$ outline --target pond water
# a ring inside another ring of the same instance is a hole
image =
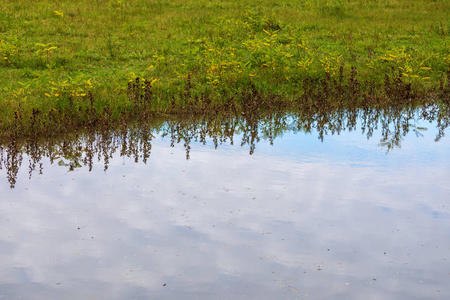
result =
[[[339,127],[328,122],[324,133],[318,119],[309,127],[291,115],[254,121],[235,120],[224,123],[186,121],[163,123],[153,129],[110,133],[81,134],[71,139],[23,145],[3,145],[0,189],[0,298],[11,299],[361,299],[447,299],[450,294],[450,154],[450,142],[445,137],[435,142],[445,133],[436,121],[429,122],[415,115],[400,123],[398,118],[375,118],[371,127],[360,117]]]

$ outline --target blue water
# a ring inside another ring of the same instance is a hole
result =
[[[93,168],[81,167],[74,170],[43,157],[41,175],[35,170],[30,180],[26,154],[13,190],[7,180],[5,166],[0,172],[0,298],[9,299],[191,299],[448,299],[450,275],[450,184],[450,142],[446,137],[435,143],[436,129],[433,123],[419,124],[427,129],[421,137],[411,133],[404,136],[400,146],[390,150],[380,144],[380,132],[376,131],[370,140],[358,130],[325,136],[322,142],[314,130],[309,133],[286,131],[270,145],[269,139],[261,138],[251,156],[249,145],[240,146],[240,135],[236,135],[234,146],[226,142],[216,148],[210,138],[205,143],[192,142],[188,161],[182,142],[171,147],[169,138],[155,132],[147,163],[120,154],[119,148],[109,161],[108,170],[104,171],[103,159],[94,159]]]

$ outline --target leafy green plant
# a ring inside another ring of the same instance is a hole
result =
[[[36,55],[38,65],[40,65],[48,69],[51,69],[55,67],[55,63],[50,61],[50,57],[52,56],[54,52],[57,48],[56,46],[52,46],[52,43],[45,44],[41,43],[36,43],[35,46],[35,57]]]
[[[17,36],[9,36],[4,39],[5,40],[1,39],[0,42],[0,60],[3,64],[10,65],[18,59],[20,48],[16,45],[18,44],[18,40]]]

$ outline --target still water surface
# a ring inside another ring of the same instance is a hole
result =
[[[309,133],[286,130],[272,141],[262,136],[254,149],[240,141],[245,133],[235,133],[233,146],[228,139],[216,148],[211,138],[206,138],[205,143],[190,141],[189,160],[182,141],[171,146],[171,138],[155,131],[151,143],[151,154],[145,162],[130,155],[120,155],[120,148],[112,152],[106,172],[103,159],[93,159],[92,167],[69,168],[44,156],[41,160],[42,175],[36,170],[31,178],[26,167],[18,170],[16,186],[12,189],[6,177],[5,165],[0,172],[0,298],[9,299],[340,299],[448,299],[450,292],[450,142],[446,137],[435,143],[436,131],[435,123],[421,122],[421,134],[408,133],[394,150],[380,144],[381,132],[376,129],[370,139],[359,130],[343,131],[338,135],[327,135],[321,140],[314,129]],[[24,155],[23,164],[27,166],[28,156]]]

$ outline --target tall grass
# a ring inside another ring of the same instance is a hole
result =
[[[255,1],[193,0],[101,0],[59,1],[3,0],[0,10],[0,131],[17,125],[19,112],[31,118],[34,109],[47,116],[54,110],[79,109],[77,114],[86,117],[86,108],[91,106],[97,113],[107,108],[111,116],[119,116],[122,112],[132,110],[136,104],[129,97],[129,83],[138,77],[144,82],[149,82],[152,90],[151,107],[153,111],[165,111],[170,104],[186,98],[186,85],[189,80],[189,98],[222,103],[252,83],[261,92],[278,96],[288,100],[305,89],[304,80],[310,77],[312,83],[331,77],[338,80],[340,67],[349,72],[352,67],[356,67],[360,82],[373,82],[377,88],[381,88],[386,75],[402,74],[402,81],[411,85],[412,89],[424,92],[437,89],[447,81],[446,73],[450,64],[450,2],[446,0],[404,0],[314,0],[292,1],[266,0]]]

